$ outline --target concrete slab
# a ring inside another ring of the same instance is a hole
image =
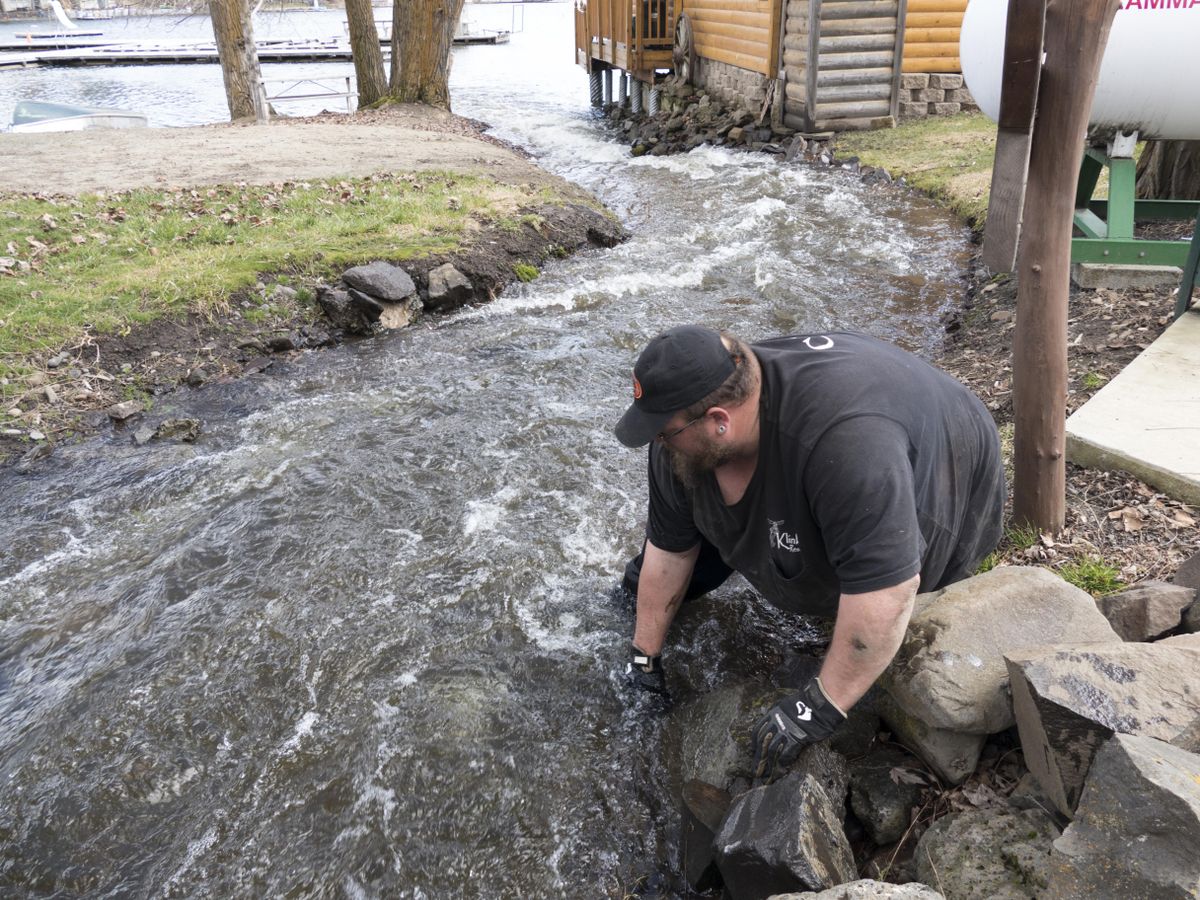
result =
[[[1182,269],[1176,266],[1122,265],[1091,263],[1077,263],[1072,266],[1071,277],[1075,284],[1084,289],[1143,290],[1172,290],[1178,286],[1182,277]]]
[[[1081,466],[1128,472],[1171,496],[1193,505],[1200,505],[1200,309],[1185,313],[1116,377],[1067,420],[1067,459]]]

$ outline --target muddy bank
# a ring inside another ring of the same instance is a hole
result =
[[[588,247],[610,247],[626,237],[623,227],[587,192],[538,168],[520,151],[479,133],[483,125],[439,110],[399,107],[354,117],[282,121],[267,127],[238,125],[112,134],[118,146],[98,156],[96,166],[71,168],[60,144],[84,138],[76,134],[0,138],[0,190],[12,190],[31,163],[17,157],[38,150],[25,138],[52,139],[59,151],[39,158],[54,160],[52,177],[42,180],[66,194],[163,184],[168,170],[173,186],[231,183],[262,183],[328,176],[435,170],[481,176],[518,187],[530,198],[507,222],[477,221],[460,249],[402,261],[418,292],[417,316],[449,312],[453,307],[491,301],[512,281],[534,277],[545,262]],[[288,272],[263,273],[254,288],[231,295],[219,314],[168,316],[111,333],[85,332],[74,341],[26,360],[33,370],[6,405],[0,435],[0,466],[28,473],[61,442],[75,440],[122,421],[134,438],[139,422],[144,437],[156,397],[177,389],[193,389],[267,371],[282,356],[326,351],[345,341],[365,339],[327,319],[316,298],[335,277],[310,283]],[[471,288],[451,303],[429,296],[429,272],[449,262],[470,282]]]

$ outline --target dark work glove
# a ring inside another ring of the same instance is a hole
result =
[[[663,695],[667,694],[665,679],[661,664],[661,655],[652,656],[645,653],[635,646],[631,646],[631,659],[626,668],[626,678],[631,685],[645,691]]]
[[[845,714],[827,697],[819,679],[815,676],[806,683],[799,693],[788,696],[772,707],[755,728],[752,738],[754,751],[753,770],[755,783],[769,782],[776,766],[787,766],[794,762],[805,747],[829,737],[846,718]]]

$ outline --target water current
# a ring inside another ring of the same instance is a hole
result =
[[[682,156],[633,159],[588,105],[586,76],[571,63],[571,4],[530,5],[510,45],[456,50],[452,83],[455,111],[484,120],[551,170],[596,192],[632,229],[628,243],[548,265],[539,280],[509,289],[494,304],[435,319],[403,332],[274,365],[266,375],[161,397],[153,414],[199,417],[205,429],[198,443],[136,446],[120,431],[58,450],[35,475],[0,474],[0,893],[7,896],[614,897],[677,867],[667,719],[621,690],[631,619],[607,598],[625,558],[639,544],[645,498],[643,455],[619,447],[609,430],[629,399],[629,369],[643,341],[667,325],[697,320],[754,338],[792,330],[864,329],[925,353],[937,344],[939,314],[959,300],[964,230],[920,198],[870,190],[843,173],[782,164],[773,158],[704,147]],[[667,662],[680,703],[735,678],[768,673],[805,627],[761,608],[744,582],[732,582],[701,608],[684,611]],[[160,125],[215,121],[224,115],[216,66],[0,72],[5,97],[37,95],[148,109]]]

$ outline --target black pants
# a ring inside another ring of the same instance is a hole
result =
[[[719,587],[735,571],[724,563],[715,547],[705,539],[701,537],[700,552],[695,564],[690,582],[684,597],[685,601],[693,600]],[[636,598],[642,565],[644,560],[645,543],[641,552],[626,564],[622,587]]]

